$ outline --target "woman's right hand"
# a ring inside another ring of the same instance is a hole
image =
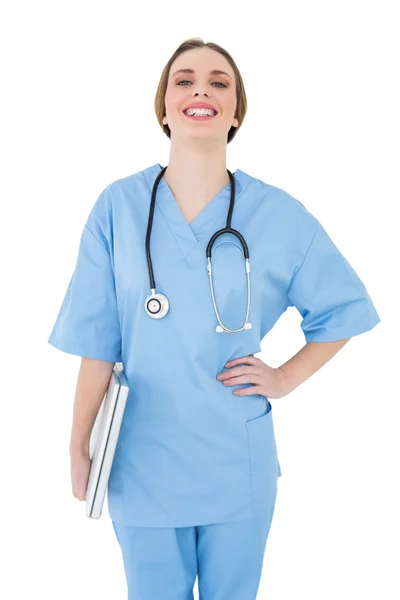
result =
[[[76,451],[70,451],[71,463],[71,476],[72,490],[74,497],[82,501],[86,500],[86,492],[91,464],[91,460],[88,453]]]

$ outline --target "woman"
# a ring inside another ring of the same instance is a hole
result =
[[[219,46],[197,38],[183,43],[166,64],[157,91],[155,107],[160,126],[171,141],[168,167],[157,164],[111,183],[99,196],[84,227],[76,267],[49,340],[56,348],[82,357],[76,393],[70,451],[73,494],[84,501],[90,464],[89,436],[115,362],[122,362],[130,389],[108,486],[108,510],[122,551],[130,600],[185,600],[190,599],[197,574],[200,600],[253,600],[257,595],[266,542],[274,511],[280,467],[275,441],[270,399],[283,398],[329,360],[353,336],[372,329],[380,319],[362,282],[315,217],[294,197],[237,169],[233,175],[226,168],[227,144],[234,138],[246,114],[246,96],[241,75],[231,56]],[[264,337],[289,306],[295,306],[303,318],[301,325],[307,344],[280,368],[271,368],[255,356]],[[214,233],[230,225],[237,233],[225,232],[213,242],[211,272],[207,271],[207,246]],[[239,236],[247,243],[249,262]],[[146,231],[149,216],[152,228]]]

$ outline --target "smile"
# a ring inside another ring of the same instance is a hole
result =
[[[217,114],[212,115],[206,114],[192,114],[194,115],[186,114],[184,111],[183,113],[187,118],[197,120],[202,120],[213,119],[216,115]]]

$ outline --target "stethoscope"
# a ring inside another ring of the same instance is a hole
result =
[[[207,246],[206,252],[207,262],[207,271],[209,276],[210,288],[214,309],[219,325],[216,326],[215,331],[220,332],[236,333],[242,330],[249,330],[253,326],[248,322],[250,307],[250,272],[249,251],[244,237],[236,230],[231,228],[231,222],[235,196],[235,179],[231,172],[227,170],[230,179],[231,187],[231,191],[230,204],[227,218],[226,227],[216,232],[211,238]],[[247,277],[247,308],[245,321],[240,329],[230,329],[224,326],[221,321],[215,300],[212,277],[211,256],[212,247],[217,238],[224,233],[230,233],[238,237],[242,245],[245,261],[245,266]],[[159,183],[167,168],[166,167],[161,170],[156,179],[153,187],[150,208],[146,239],[146,252],[150,283],[151,295],[145,300],[145,310],[150,317],[157,319],[164,317],[169,312],[169,302],[166,296],[161,293],[156,293],[156,289],[150,253],[150,239],[155,205],[156,191]]]

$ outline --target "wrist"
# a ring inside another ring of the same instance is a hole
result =
[[[70,455],[73,456],[78,456],[85,457],[89,456],[89,440],[77,441],[71,440],[70,445]]]
[[[281,366],[275,369],[276,370],[282,393],[283,397],[284,396],[292,392],[297,386],[289,377],[287,371]]]

